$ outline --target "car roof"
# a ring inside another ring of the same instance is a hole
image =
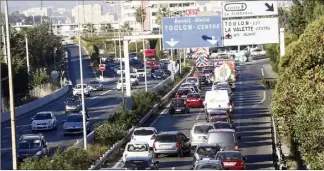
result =
[[[203,143],[199,143],[201,144],[198,144],[197,148],[200,147],[219,147],[219,145],[215,143],[213,144]]]
[[[206,125],[212,125],[212,123],[210,122],[198,122],[193,124],[195,125],[193,126]]]
[[[164,132],[159,132],[158,136],[159,135],[175,135],[179,133],[179,131],[166,131]]]
[[[229,122],[223,121],[217,121],[215,122],[209,122],[212,124],[219,124],[217,123],[226,124],[231,124]]]
[[[232,129],[212,129],[208,131],[208,133],[212,133],[225,132],[235,133],[236,132]]]
[[[139,128],[135,128],[134,131],[137,130],[157,130],[153,127],[137,127]]]
[[[20,139],[21,140],[25,140],[38,139],[42,139],[43,135],[41,134],[25,134],[21,136]]]
[[[148,160],[153,159],[151,157],[147,156],[133,156],[135,157],[131,156],[133,157],[126,157],[126,161],[133,160]]]
[[[43,112],[38,112],[35,114],[48,114],[48,113],[52,114],[54,112],[50,111],[41,111]]]
[[[209,163],[220,164],[221,165],[222,164],[220,160],[211,159],[213,160],[207,159],[202,159],[204,160],[200,160],[199,159],[198,164],[205,164]]]
[[[132,142],[128,142],[127,145],[132,144],[139,144],[148,145],[148,143],[144,141],[130,141]]]

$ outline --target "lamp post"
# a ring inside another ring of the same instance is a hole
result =
[[[81,46],[81,32],[80,15],[79,0],[77,0],[78,8],[78,24],[79,32],[78,36],[79,50],[79,56],[80,74],[80,80],[82,88],[81,89],[81,93],[82,107],[83,125],[83,135],[84,145],[84,149],[87,150],[87,134],[86,123],[87,119],[85,113],[85,108],[84,91],[83,73],[82,55]]]

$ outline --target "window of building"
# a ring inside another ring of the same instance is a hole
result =
[[[191,4],[187,3],[183,3],[184,8],[185,7],[187,7]]]
[[[157,14],[157,12],[152,12],[152,16],[156,16]]]

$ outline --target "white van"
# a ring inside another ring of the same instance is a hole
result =
[[[205,95],[204,105],[205,107],[205,112],[208,113],[211,111],[217,109],[215,110],[223,109],[228,110],[231,114],[232,110],[232,106],[230,102],[230,98],[228,95],[228,94],[227,90],[216,90],[212,91],[207,91]]]

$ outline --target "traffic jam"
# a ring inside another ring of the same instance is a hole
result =
[[[235,60],[228,56],[223,56],[217,59],[214,59],[207,64],[201,65],[197,64],[195,72],[182,83],[177,91],[175,96],[171,101],[168,110],[168,114],[181,116],[190,113],[192,108],[200,108],[204,115],[202,119],[192,125],[189,136],[180,131],[174,130],[170,131],[160,132],[154,127],[139,127],[135,129],[131,137],[131,141],[126,145],[122,160],[122,166],[118,169],[157,170],[162,161],[158,161],[159,158],[167,157],[173,155],[180,157],[192,157],[192,170],[245,170],[245,164],[246,158],[240,153],[238,141],[241,137],[237,135],[232,119],[232,114],[234,107],[234,99],[235,83],[237,75],[235,64]]]

